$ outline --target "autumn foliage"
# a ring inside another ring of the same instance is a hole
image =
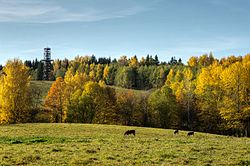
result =
[[[54,65],[56,71],[53,72],[57,78],[51,87],[45,100],[42,108],[49,117],[49,122],[94,123],[99,123],[144,126],[167,128],[175,128],[225,134],[232,134],[241,136],[250,134],[250,55],[239,57],[232,56],[218,60],[211,54],[198,57],[191,57],[185,65],[173,58],[169,63],[160,63],[157,56],[153,59],[151,55],[139,60],[135,56],[129,59],[125,56],[113,62],[104,58],[97,61],[94,56],[90,57],[77,57],[71,61],[56,61]],[[32,106],[31,93],[29,83],[30,79],[28,69],[18,60],[7,63],[3,70],[8,76],[0,75],[0,119],[1,123],[10,122],[25,122],[29,116],[36,107]],[[143,89],[145,91],[132,90],[130,89]],[[119,87],[128,88],[122,91]],[[144,89],[151,89],[148,92]]]
[[[64,96],[64,91],[65,85],[64,80],[60,77],[58,77],[54,83],[52,85],[45,100],[45,107],[46,107],[50,110],[51,114],[51,122],[63,122],[64,116],[65,114],[63,110]]]
[[[6,65],[3,70],[4,74],[0,75],[0,123],[15,123],[26,122],[29,118],[29,113],[32,107],[32,99],[30,95],[30,78],[29,74],[28,69],[20,60],[15,59],[12,61],[8,61]]]

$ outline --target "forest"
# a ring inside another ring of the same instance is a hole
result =
[[[53,83],[46,97],[41,99],[41,89],[30,86],[32,81],[38,81],[42,80],[43,70],[43,63],[37,60],[23,62],[19,59],[9,60],[6,65],[0,68],[0,124],[13,123],[79,123],[112,124],[177,129],[199,131],[219,134],[241,136],[250,136],[250,54],[243,56],[230,56],[220,59],[216,59],[211,52],[198,57],[190,57],[187,64],[183,64],[181,59],[177,60],[173,56],[169,62],[160,62],[157,55],[153,56],[149,55],[138,60],[136,56],[129,58],[126,56],[121,56],[118,60],[109,58],[96,58],[94,55],[90,56],[78,56],[71,60],[66,59],[54,61],[50,79]]]

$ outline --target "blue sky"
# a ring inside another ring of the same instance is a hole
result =
[[[19,58],[23,60],[42,59],[43,55],[43,48],[47,46],[52,47],[52,58],[71,59],[78,55],[90,55],[94,54],[98,57],[106,57],[117,58],[123,55],[130,57],[136,54],[139,58],[148,54],[157,55],[161,61],[168,61],[173,55],[177,58],[182,58],[184,62],[192,56],[199,56],[205,53],[213,52],[215,57],[219,58],[231,55],[244,55],[250,52],[250,12],[249,8],[250,4],[250,0],[45,0],[0,0],[0,64],[4,64],[8,59]]]

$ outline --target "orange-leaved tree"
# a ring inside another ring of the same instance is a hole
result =
[[[65,83],[62,77],[58,77],[54,83],[52,85],[45,100],[45,105],[51,112],[51,121],[56,123],[60,122],[62,123],[65,117],[64,118],[65,114],[63,109],[64,103],[64,93]]]

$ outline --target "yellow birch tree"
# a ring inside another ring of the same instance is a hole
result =
[[[29,71],[27,67],[23,64],[21,60],[15,59],[12,61],[8,61],[6,65],[3,70],[5,74],[0,76],[0,123],[17,123],[24,122],[27,120],[27,116],[31,107],[32,107],[32,101],[30,91],[30,80]]]

